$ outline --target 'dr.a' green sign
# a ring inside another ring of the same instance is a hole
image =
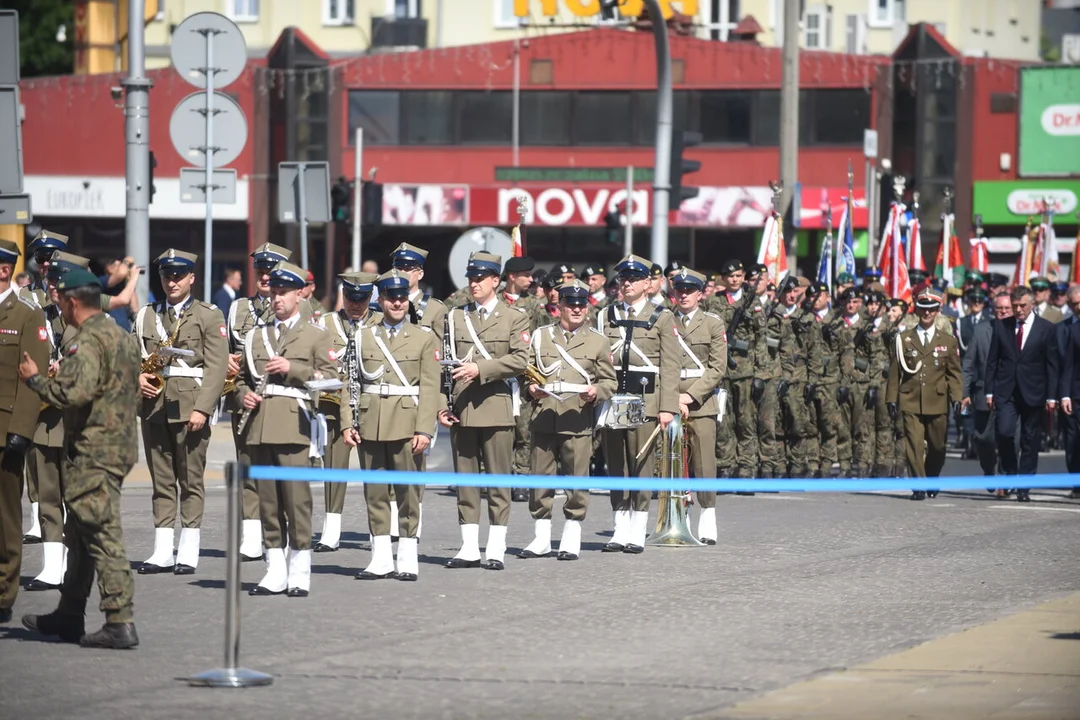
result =
[[[1003,181],[976,182],[973,186],[973,214],[981,216],[983,225],[988,227],[1002,225],[1025,225],[1029,217],[1040,217],[1044,208],[1050,208],[1058,217],[1059,224],[1073,224],[1080,200],[1080,180],[1053,180]]]
[[[1018,169],[1020,177],[1054,176],[1058,177],[1080,175],[1080,66],[1025,67],[1020,73],[1019,153]]]

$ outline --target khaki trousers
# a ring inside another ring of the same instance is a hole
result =
[[[211,427],[209,422],[198,432],[189,431],[186,423],[144,423],[142,425],[145,450],[149,463],[153,487],[152,504],[156,528],[173,528],[177,514],[178,494],[182,527],[187,528],[201,528],[204,509],[204,475],[207,451],[211,435]]]
[[[334,469],[348,469],[353,448],[345,444],[338,420],[327,419],[327,423],[329,436],[327,442],[323,460],[324,466]],[[324,489],[325,512],[339,514],[343,512],[348,484],[339,482],[325,482]]]
[[[409,538],[416,537],[419,525],[419,509],[424,489],[423,485],[372,483],[365,483],[363,488],[368,510],[369,529],[372,536],[393,535]],[[361,467],[365,470],[380,470],[422,472],[424,455],[411,453],[411,439],[396,441],[363,441],[358,448]],[[399,515],[399,527],[393,528],[390,524],[390,502],[396,503]]]
[[[694,478],[709,479],[716,478],[716,462],[715,453],[717,426],[715,416],[691,418],[684,422],[684,445],[688,448],[690,457],[689,466],[690,477]],[[717,492],[713,491],[697,491],[696,496],[697,502],[701,508],[715,508]]]
[[[618,430],[606,429],[602,431],[607,468],[609,477],[630,477],[653,478],[655,469],[655,448],[662,439],[658,436],[639,462],[636,457],[657,425],[656,419],[649,419],[640,427],[628,430]],[[614,511],[634,510],[639,511],[648,511],[652,495],[651,491],[625,491],[611,490],[610,495],[611,506]]]
[[[27,455],[27,469],[28,485],[31,490],[28,494],[30,501],[39,503],[38,511],[43,542],[63,542],[63,509],[61,475],[60,473],[62,448],[32,445]]]
[[[905,437],[905,450],[911,477],[939,477],[945,461],[948,419],[948,414],[932,415],[913,414],[904,412],[903,417]]]
[[[256,481],[248,479],[243,482],[243,519],[248,520],[260,519],[259,500]],[[240,411],[231,412],[231,421],[238,464],[253,465],[250,452],[243,439],[237,430],[238,426]]]
[[[19,589],[21,567],[23,530],[22,505],[23,478],[0,470],[0,609],[9,609],[14,605]],[[4,451],[0,448],[0,459]]]
[[[450,433],[455,472],[465,474],[480,475],[482,470],[488,474],[511,474],[515,427],[464,427],[454,426]],[[480,517],[481,488],[458,486],[457,499],[459,524],[478,524]],[[510,488],[487,488],[488,499],[489,524],[507,526],[510,516],[511,494]]]
[[[592,435],[563,435],[533,432],[532,437],[531,474],[551,476],[557,475],[587,477],[590,470],[592,447]],[[551,518],[555,489],[534,488],[530,492],[529,510],[533,518],[538,520]],[[581,521],[585,519],[589,494],[587,489],[566,490],[563,512],[565,519]]]
[[[311,548],[312,532],[312,496],[310,486],[306,481],[286,481],[256,480],[265,547],[269,549],[282,549],[287,546],[294,550],[307,550]],[[251,446],[252,457],[256,465],[273,465],[287,467],[312,467],[311,460],[308,456],[309,445],[281,445],[261,444]]]

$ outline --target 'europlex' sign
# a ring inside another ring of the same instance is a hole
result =
[[[514,14],[518,17],[528,17],[537,6],[543,16],[551,17],[559,14],[560,6],[573,15],[579,17],[592,17],[601,14],[600,0],[514,0]],[[674,9],[687,16],[696,16],[698,11],[698,0],[658,0],[665,20],[672,17]],[[645,4],[643,0],[622,0],[617,8],[623,17],[637,17],[642,14]]]

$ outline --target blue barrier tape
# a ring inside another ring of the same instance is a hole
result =
[[[653,478],[589,477],[514,475],[475,475],[446,472],[372,471],[269,466],[250,466],[248,477],[255,480],[270,480],[312,482],[373,483],[443,486],[498,487],[560,489],[635,490],[653,491],[780,492],[846,492],[985,489],[991,487],[1017,487],[1062,488],[1080,487],[1080,474],[1045,474],[1025,476],[947,476],[925,479],[905,478],[801,479],[692,479],[680,478],[670,481]]]

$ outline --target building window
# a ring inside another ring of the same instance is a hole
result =
[[[649,147],[654,145],[656,137],[656,93],[652,91],[634,92],[634,136],[633,141],[635,145]],[[673,118],[674,128],[686,130],[696,130],[696,124],[692,126],[688,124],[691,92],[686,91],[674,91],[673,96]]]
[[[537,91],[535,92],[522,92],[520,96],[520,137],[522,146],[569,146],[571,142],[572,97],[570,92],[560,91]]]
[[[708,33],[708,37],[712,40],[727,41],[730,31],[736,27],[740,18],[740,0],[709,0],[708,21],[704,26]]]
[[[815,90],[803,91],[800,96],[800,143],[808,145],[862,145],[864,130],[869,127],[870,113],[870,95],[862,89],[849,90]]]
[[[323,24],[332,26],[351,25],[355,23],[354,0],[323,0]]]
[[[511,143],[513,118],[511,93],[503,91],[489,92],[468,91],[457,93],[457,139],[462,144],[504,145]]]
[[[418,91],[402,93],[401,110],[403,118],[403,143],[419,145],[452,145],[454,139],[453,126],[453,93],[449,91]]]
[[[828,5],[815,5],[807,7],[804,19],[804,45],[806,49],[828,50],[831,46],[831,12]]]
[[[632,100],[630,92],[577,92],[574,116],[574,145],[630,145],[632,141],[632,122],[627,122],[627,118],[632,118]]]
[[[753,93],[749,91],[715,91],[701,93],[699,103],[699,120],[703,143],[714,144],[724,144],[747,145],[752,142],[752,113]]]
[[[421,0],[386,0],[386,15],[400,19],[415,18],[422,18],[422,4]]]
[[[845,52],[848,54],[866,54],[866,43],[865,39],[866,31],[866,27],[865,16],[857,14],[849,14],[845,16]]]
[[[869,0],[868,23],[871,27],[880,28],[891,28],[895,22],[903,22],[906,17],[906,0]]]
[[[753,92],[753,101],[752,110],[753,126],[751,130],[751,144],[757,146],[778,147],[780,135],[780,92],[776,90],[759,90]]]
[[[229,18],[236,22],[247,23],[257,23],[259,20],[260,0],[226,0],[227,14]]]
[[[492,0],[493,4],[493,11],[494,27],[498,29],[513,29],[521,26],[523,19],[515,15],[514,8],[515,3],[514,0]]]
[[[348,120],[349,132],[347,141],[351,147],[354,141],[356,128],[363,128],[363,144],[368,145],[397,145],[400,140],[400,93],[396,91],[380,91],[352,90],[348,96]]]

